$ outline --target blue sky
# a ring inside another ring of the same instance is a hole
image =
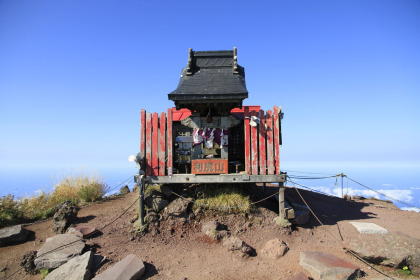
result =
[[[420,166],[420,2],[416,0],[346,1],[210,1],[23,1],[1,0],[0,5],[0,169],[74,168],[82,166],[124,168],[131,166],[126,157],[139,151],[139,115],[141,107],[150,112],[162,112],[174,104],[167,100],[167,94],[177,87],[181,70],[187,63],[188,47],[197,50],[216,50],[238,48],[238,63],[245,68],[249,97],[244,103],[248,105],[261,105],[264,110],[280,104],[285,114],[283,126],[282,166],[307,166],[319,164],[337,166],[351,165]]]

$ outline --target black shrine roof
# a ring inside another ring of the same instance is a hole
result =
[[[168,95],[169,100],[173,100],[177,107],[184,107],[188,108],[193,107],[192,103],[231,103],[238,107],[242,107],[242,100],[248,97],[248,92],[246,88],[244,68],[237,64],[236,48],[232,51],[195,51],[189,50],[189,57],[187,67],[183,69],[177,89],[172,92]]]

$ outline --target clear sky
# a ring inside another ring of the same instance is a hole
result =
[[[280,104],[285,114],[283,126],[282,166],[318,162],[329,164],[420,165],[420,0],[282,1],[73,1],[28,1],[0,0],[0,168],[5,169],[88,166],[92,168],[132,166],[126,159],[139,151],[139,115],[141,107],[150,112],[161,112],[174,105],[166,97],[177,86],[182,68],[186,66],[189,48],[196,50],[222,50],[238,47],[238,63],[245,68],[249,97],[244,103],[248,105],[260,105],[266,110]]]

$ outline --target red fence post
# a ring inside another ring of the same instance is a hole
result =
[[[274,136],[274,140],[275,164],[276,174],[280,174],[280,141],[279,136],[280,138],[279,125],[279,110],[278,106],[274,106],[273,111],[273,118]]]
[[[168,154],[167,159],[168,157],[167,164],[168,172],[168,176],[171,176],[173,173],[173,169],[172,162],[173,158],[172,151],[172,110],[170,107],[167,112],[167,148]]]
[[[266,133],[267,141],[267,161],[268,175],[273,175],[274,173],[274,164],[273,145],[273,129],[272,114],[271,110],[268,110],[267,113],[266,117],[267,129]]]
[[[258,175],[258,138],[257,129],[258,125],[254,126],[251,126],[251,142],[252,152],[251,150],[252,158],[252,175]],[[251,112],[251,117],[255,117],[256,116],[256,112],[254,111]]]
[[[246,173],[251,174],[250,161],[250,128],[249,121],[250,123],[249,116],[249,107],[245,107],[244,110],[244,134],[245,156],[245,169]]]
[[[159,150],[158,154],[159,164],[159,176],[164,176],[165,174],[165,161],[166,141],[166,115],[163,111],[160,115],[159,124],[160,122],[159,135]]]
[[[259,174],[264,175],[266,175],[266,145],[265,143],[266,139],[265,120],[264,111],[260,109],[259,114],[260,121],[259,130],[259,154],[260,170]]]
[[[146,175],[149,176],[152,174],[151,166],[152,158],[152,140],[151,142],[152,134],[152,117],[151,113],[147,113],[146,116],[146,163],[145,161],[146,167]]]
[[[152,176],[157,176],[158,174],[158,133],[159,127],[158,129],[159,122],[158,117],[158,113],[154,112],[152,118]]]

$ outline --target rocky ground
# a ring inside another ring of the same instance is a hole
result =
[[[273,198],[258,204],[249,215],[237,214],[224,215],[214,212],[188,214],[188,216],[172,217],[165,215],[158,216],[152,219],[155,224],[147,234],[137,234],[132,232],[133,226],[132,221],[136,213],[135,207],[131,208],[117,220],[104,228],[136,200],[138,193],[129,193],[123,196],[110,198],[100,203],[90,205],[79,210],[75,224],[81,226],[87,225],[102,229],[101,233],[86,239],[87,248],[106,258],[95,274],[98,275],[129,255],[134,254],[144,261],[147,270],[141,279],[286,279],[302,271],[309,275],[299,264],[300,253],[304,251],[315,251],[334,255],[360,268],[364,279],[388,279],[342,249],[362,236],[350,222],[371,222],[383,227],[393,234],[400,232],[410,237],[420,240],[420,213],[401,211],[392,204],[382,201],[368,199],[364,200],[350,201],[301,190],[302,195],[324,225],[320,225],[311,214],[309,224],[287,228],[280,228],[274,221],[278,210],[277,203]],[[33,275],[27,274],[20,266],[23,255],[31,251],[38,251],[48,238],[55,235],[53,219],[47,221],[25,226],[30,232],[28,242],[0,247],[0,279],[42,279],[39,274]],[[230,250],[228,245],[223,246],[224,242],[223,236],[218,241],[202,232],[202,227],[210,221],[219,223],[233,237],[237,237],[253,249],[249,256],[241,251]],[[288,247],[283,256],[272,257],[266,250],[267,242],[276,239]],[[256,200],[276,192],[276,188],[256,186],[253,190],[252,198]],[[406,276],[394,269],[383,266],[376,266],[394,278],[418,279],[414,276]],[[290,203],[304,204],[293,188],[287,188],[286,197]]]

